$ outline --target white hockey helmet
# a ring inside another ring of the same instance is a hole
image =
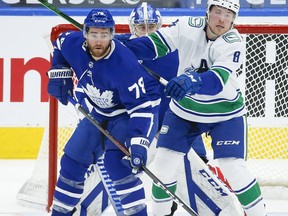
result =
[[[235,17],[234,21],[238,16],[238,14],[240,7],[240,5],[239,0],[208,0],[207,5],[207,13],[208,15],[211,8],[211,6],[216,5],[216,6],[220,6],[224,8],[228,9],[234,12],[235,13]]]

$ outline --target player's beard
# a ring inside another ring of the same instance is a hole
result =
[[[109,43],[104,45],[100,44],[96,45],[92,45],[88,43],[88,47],[92,56],[98,58],[100,58],[106,56],[110,49],[111,41],[111,39]]]

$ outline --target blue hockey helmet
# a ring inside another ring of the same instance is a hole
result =
[[[146,25],[146,27],[149,25],[153,24],[155,25],[155,29],[154,31],[158,30],[162,25],[162,18],[160,13],[159,10],[158,10],[151,5],[146,2],[143,2],[135,8],[131,13],[129,17],[129,25],[131,34],[135,35],[136,34],[137,36],[137,25]],[[150,32],[146,32],[147,35]]]
[[[84,21],[84,33],[87,33],[89,29],[89,27],[104,28],[109,28],[111,29],[111,33],[114,34],[115,28],[115,22],[111,14],[108,10],[104,9],[92,9],[87,16]]]

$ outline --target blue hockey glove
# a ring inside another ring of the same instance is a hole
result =
[[[47,73],[47,74],[49,78],[48,89],[48,93],[58,99],[63,105],[67,105],[68,103],[68,94],[72,94],[73,88],[73,84],[72,77],[73,73],[70,68],[51,68]]]
[[[165,91],[165,95],[171,97],[177,101],[178,101],[184,98],[186,94],[195,94],[200,90],[202,83],[200,75],[196,72],[192,71],[194,72],[189,72],[185,74],[183,74],[170,80],[167,85]]]
[[[126,144],[126,145],[130,146],[129,150],[131,154],[131,158],[125,157],[122,159],[122,163],[130,168],[138,170],[142,165],[146,165],[147,159],[147,152],[150,145],[150,143],[148,139],[143,137],[132,137]]]

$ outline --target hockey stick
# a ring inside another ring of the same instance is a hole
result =
[[[146,71],[159,81],[162,85],[166,86],[168,83],[168,81],[162,77],[160,76],[156,73],[147,67],[145,65],[141,64],[142,65],[145,70],[146,68]]]
[[[69,16],[64,13],[55,6],[51,4],[45,0],[38,0],[41,4],[49,9],[66,20],[72,24],[76,27],[81,30],[83,30],[83,26],[78,22]]]
[[[69,96],[68,98],[69,102],[73,104],[79,112],[80,112],[96,127],[112,142],[127,156],[130,157],[130,153],[124,145],[122,144],[117,140],[106,130],[101,126],[93,116],[89,113],[78,103],[71,97]],[[173,192],[161,181],[149,170],[146,166],[142,165],[141,168],[154,182],[157,185],[162,189],[179,205],[184,209],[191,215],[193,216],[197,216],[198,214],[189,206],[183,201]]]

